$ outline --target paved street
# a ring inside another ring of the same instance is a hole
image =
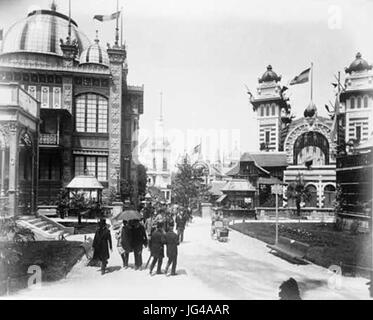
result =
[[[185,241],[179,248],[178,277],[168,277],[161,275],[150,277],[147,270],[141,271],[127,270],[121,269],[121,261],[115,247],[109,263],[110,272],[102,277],[98,268],[86,267],[86,258],[77,264],[67,278],[59,282],[44,285],[40,288],[29,289],[21,292],[14,297],[24,299],[32,298],[41,299],[56,298],[67,299],[79,299],[83,298],[98,299],[250,299],[278,299],[278,286],[285,280],[292,276],[299,282],[302,299],[369,299],[368,290],[366,284],[367,280],[362,278],[343,278],[340,289],[329,288],[328,284],[331,274],[328,270],[314,265],[300,266],[291,264],[269,253],[264,243],[234,231],[230,232],[229,243],[220,243],[210,238],[210,221],[196,218],[194,222],[188,226],[185,235]],[[145,249],[144,260],[148,259],[148,251]],[[132,255],[129,264],[134,264]]]

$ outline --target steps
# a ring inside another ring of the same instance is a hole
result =
[[[70,235],[74,234],[74,228],[66,227],[51,219],[47,217],[41,215],[39,216],[21,216],[17,221],[18,224],[22,226],[30,229],[34,232],[36,240],[60,240]]]

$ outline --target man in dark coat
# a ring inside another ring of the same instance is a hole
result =
[[[107,227],[105,219],[101,219],[99,223],[98,228],[95,234],[94,241],[93,239],[94,257],[95,257],[101,261],[101,273],[104,274],[106,269],[107,263],[108,260],[110,256],[109,251],[109,247],[111,251],[112,249],[112,244],[111,235],[109,230]]]
[[[176,226],[179,239],[179,243],[183,242],[185,226],[186,226],[186,216],[179,212],[176,218]]]
[[[124,268],[128,268],[129,253],[133,251],[133,249],[131,245],[131,231],[130,226],[129,226],[127,221],[123,220],[123,228],[122,226],[120,241],[121,239],[121,245],[124,251],[124,253],[122,253],[123,266]]]
[[[178,250],[177,246],[179,245],[179,238],[177,234],[173,231],[174,224],[169,224],[169,229],[165,236],[165,239],[167,248],[167,252],[168,262],[166,266],[165,273],[166,273],[166,275],[171,264],[172,265],[171,270],[171,275],[176,275],[176,270],[177,260]]]
[[[142,252],[143,246],[147,246],[148,242],[146,232],[144,227],[140,222],[139,220],[134,220],[133,223],[131,233],[131,239],[132,247],[134,251],[135,263],[135,270],[137,270],[141,268],[143,263],[142,260]]]
[[[157,270],[157,274],[161,274],[161,268],[163,260],[164,254],[164,250],[165,238],[164,233],[162,228],[163,226],[162,222],[157,224],[157,229],[152,233],[150,241],[150,251],[153,258],[153,260],[150,267],[150,274],[151,276],[156,263],[158,263]]]

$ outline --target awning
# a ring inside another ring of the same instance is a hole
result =
[[[269,185],[279,184],[283,184],[283,182],[279,179],[275,177],[270,177],[268,178],[264,177],[260,177],[258,180],[258,184]]]
[[[219,203],[223,201],[227,196],[228,195],[223,194],[223,196],[222,194],[216,202]]]

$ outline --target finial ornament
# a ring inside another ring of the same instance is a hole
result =
[[[96,30],[96,34],[95,43],[98,44],[99,42],[98,34],[98,30]]]
[[[53,0],[51,3],[50,8],[52,11],[56,11],[57,10],[57,6],[55,2],[55,0]]]

